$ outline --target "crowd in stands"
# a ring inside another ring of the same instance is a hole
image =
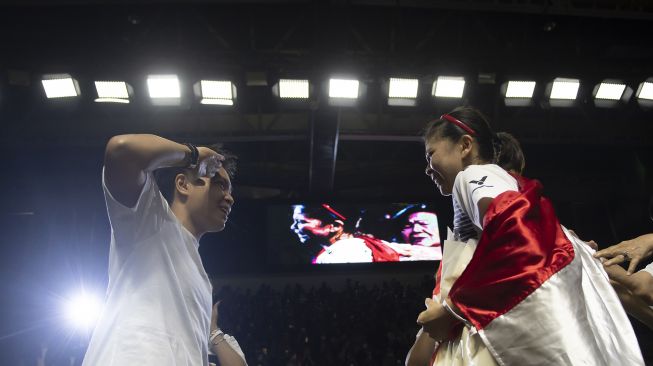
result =
[[[391,279],[377,284],[361,283],[355,280],[348,280],[339,287],[323,283],[312,286],[288,285],[282,288],[273,288],[263,283],[255,290],[226,286],[216,288],[216,298],[221,300],[219,322],[222,329],[236,338],[245,354],[249,366],[337,366],[370,365],[389,366],[404,365],[406,355],[414,341],[418,328],[416,321],[417,314],[424,309],[423,299],[431,293],[434,283],[433,276],[424,276],[422,280],[415,283],[406,283]],[[35,366],[79,366],[85,350],[84,344],[78,340],[69,340],[65,341],[67,350],[57,349],[63,345],[59,342],[50,346],[45,357],[44,344],[30,348],[16,365]],[[645,360],[650,363],[653,355],[653,333],[637,321],[633,322]]]
[[[417,314],[425,307],[422,300],[432,291],[433,279],[427,276],[419,283],[405,285],[393,279],[378,285],[366,285],[350,280],[341,289],[334,289],[324,284],[314,287],[287,286],[281,290],[275,290],[263,284],[255,291],[224,287],[218,291],[218,296],[222,301],[220,308],[220,324],[223,329],[237,338],[246,355],[249,366],[284,365],[379,365],[386,366],[403,365],[407,351],[414,342],[418,327],[415,322]]]

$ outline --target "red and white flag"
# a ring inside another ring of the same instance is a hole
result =
[[[458,309],[463,321],[472,334],[478,334],[498,365],[607,365],[644,365],[634,332],[619,300],[598,260],[592,258],[592,250],[584,243],[567,232],[560,224],[549,201],[541,195],[542,186],[538,181],[519,178],[520,192],[508,191],[496,197],[485,214],[483,233],[466,267],[448,290],[449,299]]]

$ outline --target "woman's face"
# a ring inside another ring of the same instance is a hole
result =
[[[315,239],[327,239],[332,233],[331,227],[334,225],[325,225],[321,220],[307,216],[302,206],[298,206],[294,208],[293,215],[293,222],[290,228],[298,237],[301,243],[305,243],[308,241]]]
[[[435,213],[424,211],[411,213],[401,232],[405,243],[409,243],[413,245],[427,246],[428,247],[440,245],[439,230],[437,216]]]
[[[455,179],[458,173],[463,170],[465,166],[463,160],[466,155],[463,139],[459,142],[453,142],[446,138],[441,138],[437,134],[426,142],[425,146],[425,150],[427,165],[425,172],[438,187],[442,195],[451,195]]]

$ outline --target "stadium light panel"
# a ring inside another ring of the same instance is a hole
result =
[[[433,84],[432,91],[432,95],[437,98],[462,98],[464,90],[465,85],[465,81],[464,77],[450,76],[439,76]]]
[[[310,92],[310,85],[309,80],[289,79],[280,79],[278,85],[278,91],[280,99],[308,99]]]
[[[65,98],[76,97],[80,95],[80,89],[77,81],[68,74],[49,74],[43,76],[42,83],[47,99],[60,98]]]
[[[150,97],[154,99],[180,98],[181,94],[179,79],[176,75],[150,75],[147,80],[147,84]]]
[[[129,103],[130,93],[131,87],[127,83],[120,81],[95,81],[95,85],[98,97],[95,100],[95,102],[122,103]]]
[[[413,99],[417,98],[419,81],[416,79],[390,78],[389,84],[388,95],[389,98],[398,98]]]
[[[329,89],[328,93],[330,98],[355,99],[357,99],[359,95],[359,81],[350,79],[330,79],[329,84]]]
[[[235,94],[235,87],[232,82],[228,81],[208,80],[200,80],[200,96],[201,98],[200,103],[210,105],[221,105],[230,106],[234,104]]]
[[[638,89],[637,95],[636,95],[638,99],[650,100],[653,101],[653,82],[643,82]]]
[[[610,100],[617,101],[621,99],[623,95],[626,88],[626,84],[619,83],[604,82],[600,83],[595,95],[595,99]]]
[[[574,100],[577,98],[578,92],[580,85],[580,81],[576,79],[556,78],[553,82],[551,92],[549,98],[556,100]]]
[[[505,98],[518,98],[529,99],[533,97],[534,91],[536,85],[536,81],[509,81],[506,90],[505,94]]]

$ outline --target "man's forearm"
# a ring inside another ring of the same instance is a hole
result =
[[[610,266],[604,267],[611,280],[622,286],[635,296],[649,305],[653,305],[653,277],[647,272],[639,272],[629,276],[626,271],[618,265],[612,265]]]
[[[131,207],[136,203],[141,189],[145,183],[147,173],[160,168],[188,165],[187,155],[190,155],[190,149],[186,146],[155,135],[141,134],[115,136],[110,139],[107,145],[105,153],[105,180],[107,187],[115,199],[124,205]]]
[[[145,172],[153,171],[160,168],[178,166],[184,166],[187,162],[187,156],[190,149],[184,145],[158,136],[147,134],[133,134],[129,135],[120,135],[112,137],[107,145],[105,155],[105,165],[114,165],[129,166],[133,169]]]
[[[646,325],[653,330],[653,310],[650,306],[633,294],[626,288],[622,286],[618,283],[612,282],[612,284],[626,312]]]

